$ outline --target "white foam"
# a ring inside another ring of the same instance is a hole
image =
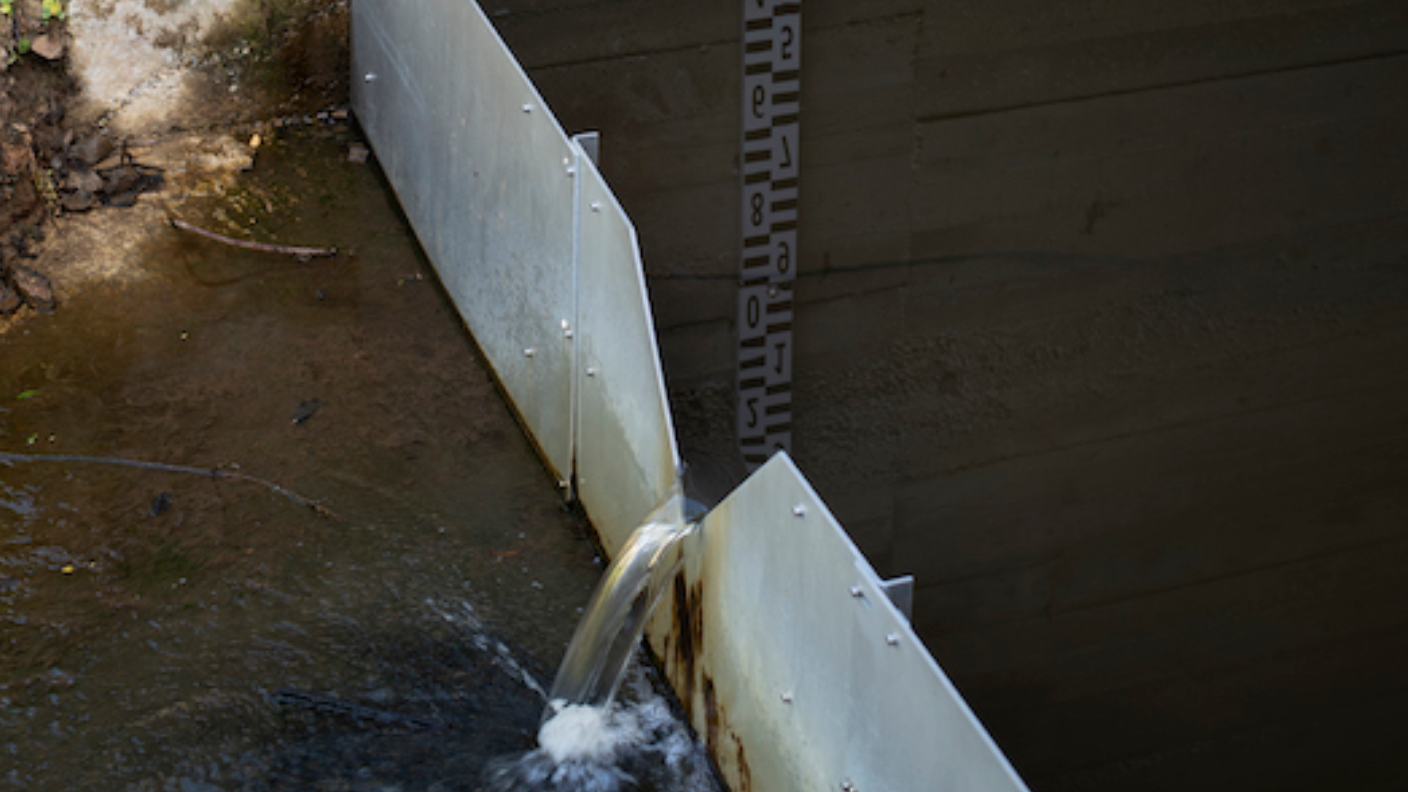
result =
[[[705,752],[682,721],[676,719],[665,699],[650,693],[642,678],[640,686],[647,698],[634,703],[614,703],[608,706],[570,705],[559,699],[550,705],[551,716],[539,731],[539,747],[527,753],[495,760],[486,770],[487,789],[497,792],[626,792],[630,790],[668,790],[672,792],[720,792]]]
[[[606,764],[613,762],[623,747],[640,744],[644,737],[634,711],[612,706],[602,707],[574,704],[570,706],[559,700],[552,703],[556,713],[543,724],[538,735],[539,745],[558,764],[569,762],[587,762]]]

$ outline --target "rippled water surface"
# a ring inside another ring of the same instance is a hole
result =
[[[66,292],[62,272],[52,272],[63,302],[57,315],[31,318],[0,337],[0,452],[113,458],[238,472],[261,481],[66,460],[0,463],[0,786],[21,789],[141,789],[207,792],[225,789],[474,789],[485,758],[532,747],[546,683],[600,572],[579,517],[567,512],[421,257],[373,166],[350,164],[344,155],[354,132],[344,127],[274,137],[235,188],[200,198],[164,197],[181,216],[227,234],[286,244],[337,246],[338,258],[305,260],[230,248],[165,227],[154,231],[138,277]],[[321,511],[303,506],[260,481],[319,503]]]

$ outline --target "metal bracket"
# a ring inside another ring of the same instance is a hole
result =
[[[588,131],[572,135],[572,137],[586,154],[593,164],[599,168],[601,163],[600,156],[600,133],[597,131]]]
[[[905,575],[881,582],[881,588],[907,621],[912,621],[913,596],[915,578],[911,575]]]

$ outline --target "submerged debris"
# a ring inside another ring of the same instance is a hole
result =
[[[317,398],[313,398],[308,400],[302,401],[294,411],[291,417],[291,423],[294,425],[300,425],[306,422],[313,417],[322,406],[321,400]]]
[[[153,499],[149,512],[151,516],[158,516],[169,510],[173,502],[172,496],[169,492],[163,491]]]
[[[337,247],[326,248],[301,246],[289,246],[235,239],[194,225],[178,218],[169,218],[171,226],[228,245],[257,251],[291,255],[301,260],[316,257],[336,257]]]

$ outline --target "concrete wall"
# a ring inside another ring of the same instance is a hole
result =
[[[801,236],[796,331],[794,444],[798,463],[882,573],[917,575],[916,622],[927,643],[1034,789],[1349,788],[1397,777],[1398,713],[1408,706],[1408,601],[1402,583],[1408,543],[1408,101],[1408,3],[1329,0],[1047,3],[812,0],[805,7]],[[486,6],[568,129],[603,130],[603,168],[640,232],[686,456],[729,448],[736,241],[740,8],[733,2],[505,0]]]

